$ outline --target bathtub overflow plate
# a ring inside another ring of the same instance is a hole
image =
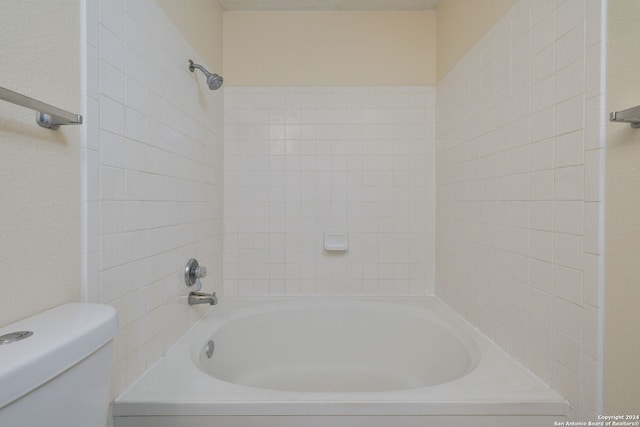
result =
[[[19,332],[14,332],[0,336],[0,345],[13,343],[29,337],[33,335],[33,332],[29,331],[17,331]]]
[[[211,340],[209,340],[205,348],[206,354],[208,358],[211,358],[213,354],[215,345],[214,346],[214,342]]]

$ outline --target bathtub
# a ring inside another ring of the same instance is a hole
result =
[[[565,400],[435,298],[372,298],[354,297],[236,298],[226,297],[137,382],[113,402],[115,427],[294,426],[445,426],[546,426],[566,420],[568,406]]]

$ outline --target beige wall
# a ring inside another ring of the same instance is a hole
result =
[[[219,2],[215,0],[155,0],[194,49],[202,58],[211,72],[222,73],[222,22],[223,14]]]
[[[437,79],[440,80],[480,39],[516,2],[516,0],[443,0],[437,8]]]
[[[437,38],[436,33],[436,14],[432,12],[224,12],[224,37],[222,31],[223,13],[217,1],[201,0],[188,0],[190,7],[184,7],[184,3],[171,0],[155,0],[210,67],[220,73],[222,69],[224,38],[225,80],[227,84],[236,86],[347,85],[430,85],[445,75],[492,26],[515,4],[516,0],[443,0],[437,11]],[[389,82],[390,75],[396,82]]]
[[[640,341],[638,331],[640,323],[640,264],[637,259],[640,252],[640,222],[638,218],[640,210],[640,129],[632,129],[626,124],[608,123],[607,130],[606,194],[606,256],[604,401],[606,414],[636,414],[640,400]],[[608,22],[607,111],[621,110],[640,104],[640,85],[637,78],[640,67],[640,3],[636,0],[609,0]]]
[[[48,130],[35,125],[35,112],[0,100],[0,326],[4,325],[62,303],[80,300],[80,215],[79,144],[80,126],[67,126],[58,131]],[[28,95],[73,112],[80,112],[79,2],[66,0],[5,0],[0,15],[0,81],[2,86]]]
[[[224,77],[227,84],[233,86],[395,86],[430,85],[435,84],[435,12],[426,11],[422,12],[224,12]]]

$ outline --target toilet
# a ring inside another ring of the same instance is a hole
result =
[[[82,303],[73,303],[59,306],[10,325],[0,328],[0,427],[104,427],[107,423],[110,396],[112,340],[117,331],[117,320],[115,308],[106,305]]]

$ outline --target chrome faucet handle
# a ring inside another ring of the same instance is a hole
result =
[[[197,278],[202,278],[206,277],[207,273],[207,268],[202,266],[198,266],[195,273]]]
[[[198,291],[201,287],[199,279],[206,277],[207,273],[206,267],[200,266],[198,262],[195,258],[191,258],[187,263],[185,267],[185,271],[184,276],[186,285],[190,287],[190,286],[197,285]]]

